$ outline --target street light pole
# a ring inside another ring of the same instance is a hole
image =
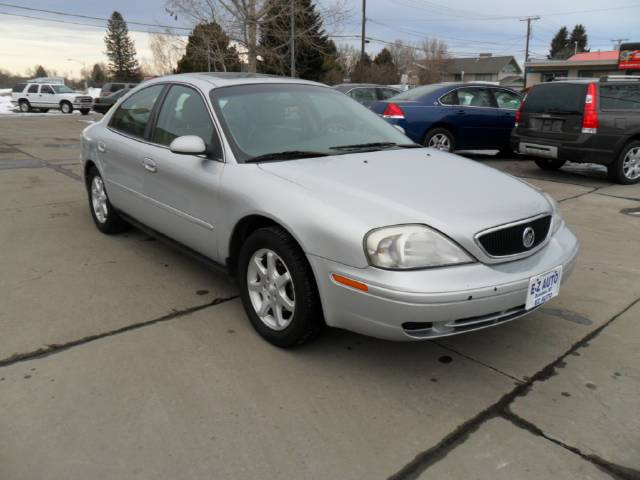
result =
[[[365,57],[366,29],[366,0],[362,0],[362,21],[361,44],[360,67],[360,77],[363,77]],[[360,82],[364,81],[363,78],[360,78]]]

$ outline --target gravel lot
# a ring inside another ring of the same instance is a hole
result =
[[[553,173],[542,172],[529,160],[499,160],[475,154],[474,158],[539,186],[559,200],[564,215],[583,245],[575,275],[563,286],[560,297],[527,318],[483,332],[423,343],[389,343],[333,329],[314,343],[292,351],[277,350],[252,331],[230,281],[137,230],[114,238],[101,235],[92,224],[79,171],[79,134],[88,122],[100,117],[90,116],[0,116],[0,419],[0,479],[142,479],[561,479],[640,478],[640,217],[620,213],[640,206],[640,186],[612,186],[600,168],[574,165]]]

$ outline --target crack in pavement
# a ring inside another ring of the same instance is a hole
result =
[[[516,414],[508,407],[501,413],[502,417],[514,425],[536,436],[541,437],[577,455],[595,465],[602,471],[615,478],[626,480],[635,480],[640,479],[640,471],[609,462],[594,454],[586,454],[579,449],[547,435],[537,426]]]
[[[555,375],[557,367],[562,363],[564,359],[596,337],[613,322],[640,302],[640,296],[602,325],[589,333],[575,343],[553,361],[534,374],[525,382],[519,384],[505,394],[496,402],[461,424],[434,446],[420,453],[411,461],[397,472],[389,477],[389,480],[406,480],[415,479],[433,465],[443,459],[458,446],[462,444],[482,425],[489,420],[498,417],[506,417],[509,405],[518,397],[525,396],[536,382],[542,382]],[[640,476],[636,476],[635,472],[627,470],[623,472],[610,470],[606,472],[624,480],[630,479],[640,480]],[[600,458],[601,464],[596,464],[594,459],[588,456],[584,459],[590,461],[602,469],[608,469],[606,465],[613,465]],[[575,446],[574,450],[566,449],[575,454]]]
[[[35,156],[15,146],[5,142],[2,142],[3,144],[12,148],[16,150],[17,152],[27,156],[33,161],[41,162],[40,166],[33,165],[27,168],[42,168],[41,167],[50,169],[62,174],[74,180],[78,181],[82,181],[82,177],[68,169],[62,167],[62,166],[50,163],[45,160]],[[9,168],[4,169],[9,171]],[[21,167],[26,168],[28,167]]]
[[[17,363],[45,357],[82,345],[87,344],[100,339],[113,336],[171,320],[191,314],[204,309],[230,301],[239,297],[236,295],[228,297],[217,298],[209,302],[180,310],[175,310],[160,317],[142,322],[129,325],[113,330],[87,336],[61,344],[51,344],[37,350],[31,352],[16,354],[4,359],[0,359],[0,368],[10,366]]]

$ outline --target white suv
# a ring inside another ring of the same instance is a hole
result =
[[[92,108],[93,100],[91,96],[77,94],[75,91],[63,84],[51,83],[28,82],[17,84],[12,91],[12,104],[19,107],[21,112],[25,113],[30,112],[36,109],[42,112],[46,112],[50,109],[60,109],[64,114],[72,113],[74,109],[80,110],[83,115],[88,114]]]

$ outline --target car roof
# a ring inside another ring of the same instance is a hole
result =
[[[220,87],[237,85],[256,84],[280,84],[284,83],[313,85],[327,87],[326,85],[319,83],[295,78],[262,74],[258,74],[242,72],[200,72],[196,73],[189,73],[170,75],[155,78],[143,82],[144,85],[150,85],[155,83],[174,82],[188,82],[204,84],[208,84],[214,87]]]

